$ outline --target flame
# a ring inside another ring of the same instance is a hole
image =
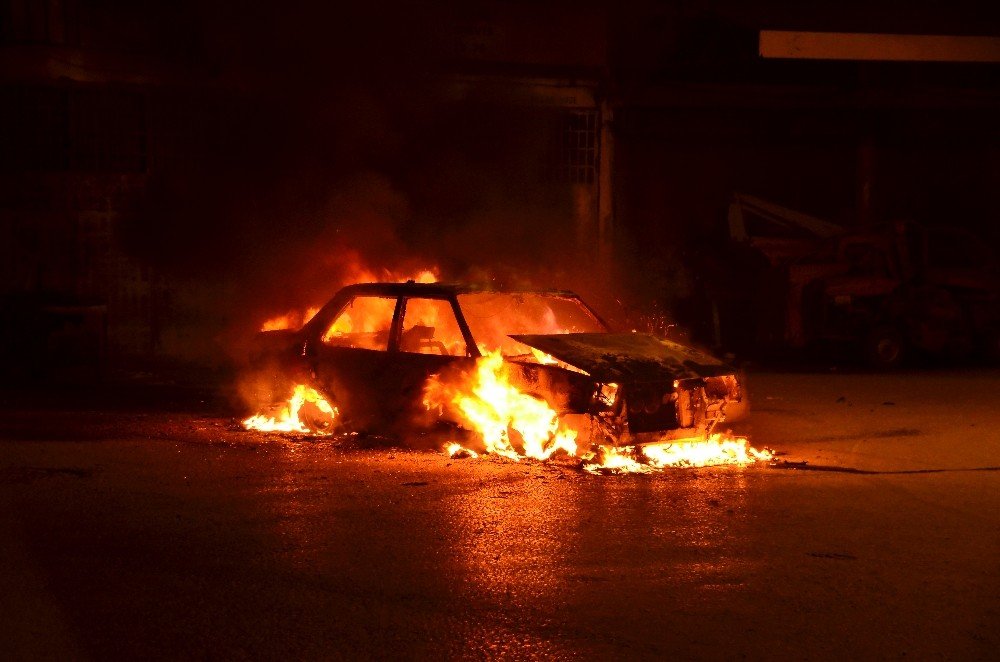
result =
[[[601,446],[591,458],[584,460],[583,468],[592,473],[647,473],[670,467],[703,467],[723,465],[745,466],[772,460],[775,454],[769,449],[756,449],[749,445],[749,441],[743,437],[733,437],[716,433],[705,439],[687,439],[644,445],[640,447],[633,446],[615,447]]]
[[[642,452],[652,466],[659,468],[668,467],[704,467],[724,464],[745,466],[757,462],[774,460],[774,453],[766,448],[759,450],[752,447],[745,437],[731,437],[716,433],[705,439],[694,439],[673,441],[666,443],[642,446]]]
[[[518,461],[527,458],[547,460],[559,451],[569,456],[577,456],[577,431],[564,424],[556,412],[543,400],[524,393],[511,384],[509,371],[498,349],[479,358],[472,373],[449,379],[436,375],[431,377],[425,389],[424,405],[441,413],[448,411],[464,426],[478,435],[487,453]],[[582,468],[591,473],[650,473],[671,467],[703,467],[721,465],[745,466],[774,459],[773,452],[767,449],[759,450],[752,447],[746,438],[713,433],[709,438],[673,440],[638,446],[596,445],[582,456]],[[448,457],[477,457],[476,453],[452,441],[443,448]],[[611,397],[618,388],[616,384],[608,384]],[[521,442],[519,449],[514,440],[518,436]]]
[[[328,342],[335,338],[354,333],[372,333],[380,330],[383,324],[388,325],[385,321],[385,311],[379,309],[385,305],[389,305],[388,312],[390,322],[392,315],[392,304],[385,299],[363,297],[354,300],[350,308],[342,312],[328,329],[323,333],[322,340]]]
[[[434,283],[438,281],[438,275],[436,270],[425,269],[417,273],[413,280],[418,283]]]
[[[269,417],[263,414],[257,414],[246,419],[242,423],[244,428],[268,432],[291,432],[326,435],[330,430],[340,411],[314,389],[299,383],[294,388],[292,395],[277,417]],[[307,420],[303,421],[299,414],[307,415]]]
[[[309,321],[321,308],[317,306],[308,308],[304,313],[299,311],[290,311],[283,315],[268,319],[261,327],[261,331],[270,331],[293,328],[299,328]]]
[[[583,468],[588,472],[597,474],[606,473],[616,474],[637,473],[652,473],[656,468],[637,460],[634,446],[619,447],[602,445],[584,458]]]
[[[444,452],[451,458],[463,458],[467,457],[476,458],[480,455],[472,450],[464,447],[460,444],[456,442],[450,442],[444,446]]]
[[[499,455],[516,461],[528,457],[544,461],[560,450],[572,456],[576,453],[576,431],[561,425],[557,413],[543,400],[522,392],[511,384],[509,371],[499,350],[495,350],[477,359],[475,370],[471,374],[454,381],[442,379],[438,374],[430,378],[425,391],[424,405],[429,409],[448,410],[455,412],[463,424],[478,434],[488,453]],[[518,437],[521,443],[517,449],[515,441]]]
[[[718,434],[696,439],[667,440],[643,445],[595,445],[578,450],[578,431],[567,424],[545,400],[524,392],[511,383],[510,365],[504,361],[531,361],[586,373],[539,350],[509,340],[507,327],[518,322],[503,315],[483,318],[495,342],[478,345],[482,356],[476,360],[475,369],[465,374],[447,376],[433,375],[424,388],[424,406],[452,419],[477,435],[486,453],[517,461],[525,459],[547,460],[558,454],[580,458],[582,469],[595,474],[650,473],[673,467],[704,467],[720,465],[746,466],[774,459],[773,451],[751,447],[747,438]],[[315,390],[300,383],[277,417],[258,414],[243,421],[244,428],[266,431],[328,434],[340,412]],[[324,334],[324,342],[341,335],[373,333],[384,315],[376,314],[377,300],[360,300],[341,314]],[[354,264],[349,282],[406,281],[429,283],[438,281],[437,269],[426,269],[410,274],[385,270],[376,272]],[[262,331],[301,327],[319,311],[317,306],[302,312],[293,311],[265,321]],[[437,308],[415,299],[407,310],[407,318],[416,325],[434,328],[440,327]],[[545,308],[541,325],[546,333],[572,333],[575,329],[559,325],[551,308]],[[603,383],[595,397],[608,408],[616,401],[619,385]],[[477,458],[480,454],[453,441],[442,449],[451,458]],[[464,338],[441,338],[439,343],[452,356],[464,354]]]
[[[379,271],[374,271],[359,265],[354,265],[349,275],[344,279],[343,284],[374,282],[402,282],[410,280],[420,283],[433,283],[438,281],[438,272],[436,267],[413,272],[393,271],[386,269]],[[260,331],[270,331],[286,329],[298,329],[306,323],[320,310],[320,306],[313,306],[304,311],[293,310],[266,320],[261,327]],[[362,328],[352,328],[357,319],[365,319],[365,315],[356,315],[352,318],[347,316],[346,321],[338,324],[339,329],[330,329],[327,334],[359,332],[371,330]]]

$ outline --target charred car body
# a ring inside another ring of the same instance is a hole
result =
[[[421,400],[429,377],[474,369],[478,358],[488,351],[500,351],[518,388],[545,401],[561,415],[587,415],[618,440],[623,433],[641,444],[644,433],[656,433],[658,439],[707,433],[717,423],[746,407],[742,384],[733,368],[698,350],[645,333],[613,333],[605,322],[573,292],[553,290],[496,290],[464,285],[407,282],[359,284],[344,287],[299,330],[262,331],[251,365],[256,375],[254,393],[258,405],[281,401],[294,383],[312,384],[336,403],[342,424],[353,430],[394,431],[433,422]]]

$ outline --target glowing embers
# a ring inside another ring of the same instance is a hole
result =
[[[323,435],[331,434],[337,422],[339,410],[328,402],[316,389],[300,384],[295,386],[292,395],[276,416],[268,416],[264,414],[257,414],[244,420],[242,424],[247,429],[269,432],[278,432]]]
[[[678,467],[704,467],[724,465],[746,466],[759,462],[768,462],[774,459],[774,453],[767,448],[759,450],[752,447],[746,438],[714,434],[704,439],[685,439],[640,446],[600,446],[588,456],[584,456],[583,468],[592,473],[648,473],[666,468]]]
[[[495,350],[477,359],[475,371],[452,378],[443,378],[439,375],[432,376],[425,389],[424,404],[428,409],[436,409],[441,415],[446,411],[462,425],[479,436],[487,452],[515,460],[527,457],[543,460],[560,451],[570,455],[576,455],[576,431],[561,425],[557,413],[543,400],[522,392],[510,383],[510,368],[504,361],[500,350]]]

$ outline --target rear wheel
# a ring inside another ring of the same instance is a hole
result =
[[[310,431],[321,433],[327,433],[333,430],[336,423],[336,412],[321,406],[314,402],[308,401],[304,403],[299,411],[299,419]]]
[[[864,346],[865,355],[870,365],[879,369],[893,369],[899,367],[905,359],[907,352],[905,337],[896,327],[889,325],[882,325],[871,330],[865,339]]]

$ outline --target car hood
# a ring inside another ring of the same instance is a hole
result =
[[[684,345],[644,333],[571,333],[543,335],[510,335],[513,339],[537,349],[586,372],[599,381],[616,383],[666,381],[733,374],[734,369],[709,355]]]

